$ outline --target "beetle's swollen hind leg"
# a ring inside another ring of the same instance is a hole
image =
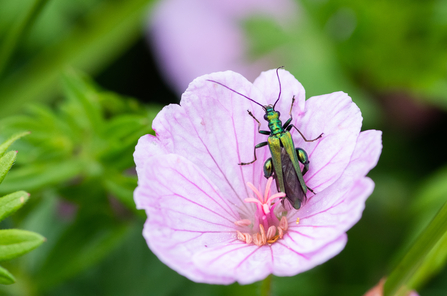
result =
[[[303,177],[309,169],[309,161],[308,156],[305,150],[301,148],[296,148],[296,152],[297,152],[298,159],[304,166],[302,173]]]
[[[246,165],[254,163],[257,159],[256,153],[256,149],[263,147],[269,144],[267,143],[269,142],[262,142],[258,144],[254,147],[254,160],[250,162],[246,163],[239,163],[239,165]]]
[[[310,161],[309,162],[308,156],[305,150],[301,148],[296,148],[298,159],[304,166],[302,173],[303,177],[306,174],[309,169],[309,165]],[[315,195],[315,193],[312,189],[307,186],[307,189]]]
[[[273,162],[271,157],[265,161],[263,169],[264,171],[264,175],[267,179],[272,176],[274,171],[273,166]]]

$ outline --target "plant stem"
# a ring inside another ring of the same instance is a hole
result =
[[[401,295],[408,289],[402,289],[400,288],[405,287],[417,270],[423,262],[426,256],[447,231],[447,204],[446,202],[423,232],[422,232],[396,267],[391,273],[386,282],[384,288],[384,296]],[[409,289],[412,287],[406,287]]]
[[[271,296],[271,288],[272,282],[271,284],[272,279],[272,275],[270,275],[264,279],[261,283],[261,291],[260,295],[263,296]]]

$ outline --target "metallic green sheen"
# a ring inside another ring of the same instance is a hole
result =
[[[273,167],[277,168],[275,172],[280,189],[281,192],[285,192],[285,188],[282,170],[281,157],[281,143],[284,148],[289,156],[292,162],[302,188],[305,195],[307,192],[307,187],[305,184],[302,173],[299,166],[298,157],[291,134],[283,128],[282,122],[279,118],[279,113],[273,109],[273,105],[269,105],[265,107],[266,109],[266,113],[264,117],[268,122],[268,126],[272,134],[268,138],[268,143],[269,147],[272,157],[273,163]]]

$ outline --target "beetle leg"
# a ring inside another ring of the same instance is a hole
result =
[[[304,166],[302,172],[303,177],[309,169],[309,161],[308,156],[305,150],[301,148],[296,148],[296,152],[297,152],[298,159]]]
[[[311,140],[307,140],[304,135],[300,132],[298,128],[292,124],[290,124],[293,118],[292,114],[292,110],[295,100],[295,96],[293,96],[292,101],[292,102],[289,113],[290,118],[284,123],[283,128],[288,131],[290,131],[292,128],[293,127],[299,132],[303,139],[307,142],[312,142],[322,137],[323,133],[322,133],[316,138]]]
[[[295,100],[295,96],[293,96],[291,105],[289,113],[290,118],[284,123],[283,128],[283,129],[287,129],[287,128],[290,124],[292,120],[293,116],[292,118],[292,110]]]
[[[274,171],[273,168],[273,163],[272,158],[268,158],[264,164],[264,175],[267,179],[272,176]]]
[[[289,112],[290,119],[292,119],[292,110],[295,100],[295,95],[293,95],[292,100],[291,106]]]
[[[292,118],[289,118],[283,125],[283,129],[287,130],[291,130],[289,129],[288,128],[292,120]]]
[[[262,142],[258,144],[254,147],[254,160],[250,162],[246,163],[239,163],[239,165],[246,165],[254,163],[257,159],[256,153],[256,149],[263,147],[269,144],[267,143],[269,142]]]
[[[247,110],[248,114],[258,123],[258,132],[265,135],[269,135],[271,134],[270,131],[260,130],[261,126],[261,124],[259,120],[257,120],[257,118],[250,112],[252,111]]]
[[[315,139],[309,140],[305,138],[305,137],[300,131],[297,127],[292,124],[291,124],[285,129],[288,131],[290,131],[292,127],[295,128],[306,142],[312,142],[317,140],[322,137],[323,133],[322,133],[317,137]]]

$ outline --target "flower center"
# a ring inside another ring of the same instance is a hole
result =
[[[267,182],[264,197],[260,193],[252,183],[248,182],[247,184],[254,192],[257,198],[252,197],[245,199],[245,203],[255,203],[257,207],[253,222],[249,219],[242,219],[234,223],[242,228],[248,229],[251,225],[251,233],[237,230],[237,238],[242,241],[248,244],[254,243],[255,245],[260,246],[267,244],[272,244],[283,237],[288,228],[288,223],[286,217],[282,216],[280,219],[272,212],[278,203],[276,199],[281,198],[286,196],[285,193],[280,192],[270,196],[270,188],[274,178],[270,177]]]

